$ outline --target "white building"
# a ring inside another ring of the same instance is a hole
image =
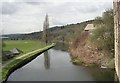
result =
[[[84,31],[89,31],[90,32],[95,30],[94,24],[89,24],[85,27]]]

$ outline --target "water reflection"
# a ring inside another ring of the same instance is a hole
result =
[[[57,50],[68,51],[69,47],[67,44],[61,42],[57,42],[55,47],[53,48]]]
[[[44,65],[46,69],[49,69],[50,67],[50,59],[49,52],[47,51],[45,52],[44,53]]]

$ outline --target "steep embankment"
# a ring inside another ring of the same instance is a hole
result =
[[[89,41],[89,39],[90,33],[88,32],[84,32],[78,37],[77,38],[74,42],[73,40],[73,44],[72,42],[70,49],[71,55],[74,61],[75,61],[76,58],[77,60],[76,59],[77,64],[81,64],[87,66],[93,66],[93,65],[109,67],[109,68],[112,67],[110,63],[111,62],[114,60],[110,60],[110,58],[106,52],[100,49],[99,49],[93,45],[92,46],[92,42]]]

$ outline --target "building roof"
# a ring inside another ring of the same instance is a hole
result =
[[[11,50],[10,51],[14,54],[18,54],[22,53],[22,51],[16,48],[15,48]]]
[[[88,24],[85,28],[84,30],[87,31],[96,29],[95,28],[93,24]]]

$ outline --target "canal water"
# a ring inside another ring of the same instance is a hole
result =
[[[71,61],[70,54],[67,52],[60,50],[51,49],[43,53],[33,60],[24,66],[18,69],[9,76],[8,81],[113,81],[114,79],[114,70],[106,69],[96,68],[91,67],[91,68],[80,66],[75,65],[70,62]]]

